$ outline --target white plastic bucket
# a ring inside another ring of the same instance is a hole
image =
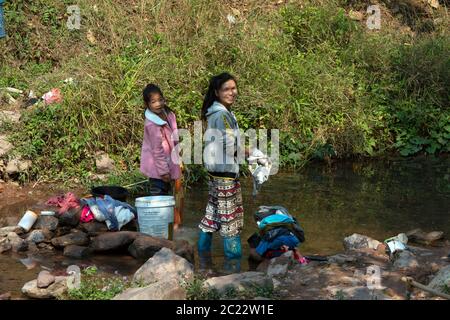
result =
[[[18,226],[19,226],[25,230],[25,232],[28,232],[34,224],[36,221],[38,217],[38,215],[32,211],[28,210],[27,210],[21,220],[19,221]]]
[[[172,240],[173,236],[174,211],[175,201],[174,196],[148,196],[135,199],[135,206],[137,210],[138,218],[139,232],[156,237]]]

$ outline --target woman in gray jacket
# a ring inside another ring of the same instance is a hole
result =
[[[218,231],[223,238],[225,258],[239,260],[241,256],[241,250],[240,233],[242,229],[244,213],[242,203],[241,189],[239,179],[239,165],[241,157],[245,156],[240,144],[240,134],[237,119],[230,110],[237,97],[237,84],[235,78],[226,72],[212,78],[203,103],[202,112],[202,119],[207,121],[207,129],[205,133],[205,147],[203,155],[204,164],[209,174],[209,194],[205,215],[199,224],[200,232],[198,247],[199,254],[201,259],[210,256],[212,233]]]

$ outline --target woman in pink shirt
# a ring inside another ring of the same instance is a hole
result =
[[[143,98],[146,109],[145,114],[144,135],[141,153],[141,158],[140,171],[149,178],[151,185],[150,193],[152,196],[161,195],[168,195],[171,190],[171,182],[180,178],[181,176],[180,159],[178,153],[174,151],[175,147],[178,143],[178,138],[176,118],[174,113],[168,108],[162,92],[159,87],[153,84],[148,84],[143,91]]]

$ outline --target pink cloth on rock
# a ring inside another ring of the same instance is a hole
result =
[[[80,206],[78,198],[71,192],[69,192],[64,195],[56,196],[49,199],[46,203],[46,205],[54,206],[59,208],[58,213],[61,214],[66,212],[73,208],[77,208]]]

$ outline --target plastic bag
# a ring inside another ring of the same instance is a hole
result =
[[[61,103],[62,101],[62,95],[60,89],[56,88],[53,88],[48,92],[43,95],[42,98],[43,99],[45,104],[48,105],[55,103]]]

